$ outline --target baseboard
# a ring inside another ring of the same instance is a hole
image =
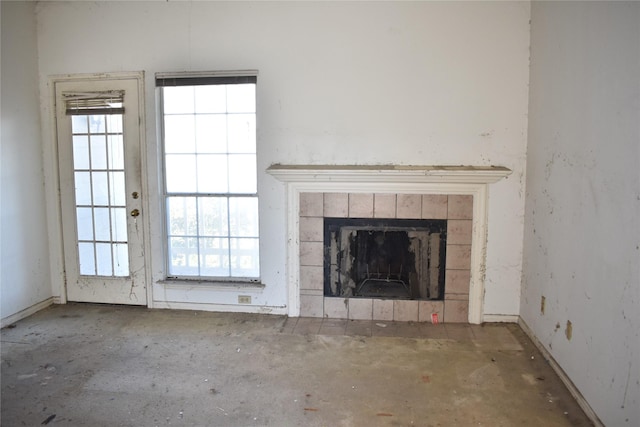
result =
[[[31,306],[25,309],[6,317],[1,319],[0,324],[0,328],[3,328],[16,322],[32,315],[39,311],[48,307],[54,303],[54,298],[50,297],[45,300]]]
[[[577,388],[569,377],[544,346],[536,337],[533,332],[523,319],[519,316],[518,323],[521,328],[542,354],[567,388],[570,393],[587,416],[593,423],[597,427],[604,427],[604,424],[600,420],[587,401]]]
[[[489,314],[484,314],[483,317],[483,322],[492,323],[518,323],[519,319],[520,319],[518,315],[511,315]]]
[[[155,309],[193,310],[209,311],[214,312],[225,312],[246,313],[261,314],[282,315],[286,315],[288,311],[286,307],[257,306],[253,305],[227,304],[196,303],[184,302],[153,301],[152,307]]]

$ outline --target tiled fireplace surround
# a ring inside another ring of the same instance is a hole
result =
[[[487,214],[488,184],[494,183],[510,174],[511,170],[498,166],[481,167],[471,166],[321,165],[276,165],[269,166],[266,172],[285,183],[286,202],[288,315],[294,317],[299,316],[375,320],[431,321],[431,313],[438,313],[439,321],[483,323],[484,278],[487,234]],[[445,301],[423,301],[325,297],[323,291],[323,221],[325,216],[350,218],[448,219],[445,294]]]
[[[300,315],[306,317],[322,317],[360,320],[431,321],[431,313],[437,313],[439,321],[447,322],[468,322],[471,241],[472,235],[473,195],[380,194],[376,193],[300,193],[299,227],[300,247]],[[445,301],[426,301],[391,299],[323,297],[323,256],[324,252],[323,227],[325,217],[404,219],[447,219],[447,238],[445,284]]]

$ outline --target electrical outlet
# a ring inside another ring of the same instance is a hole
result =
[[[251,304],[251,296],[245,296],[241,295],[239,296],[238,297],[238,303],[241,304]]]

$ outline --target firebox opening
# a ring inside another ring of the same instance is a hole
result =
[[[446,220],[361,219],[347,218],[325,218],[324,229],[324,296],[342,297],[423,300],[442,300],[444,296],[446,243]]]

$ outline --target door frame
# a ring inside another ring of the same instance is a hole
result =
[[[52,286],[55,303],[64,304],[68,302],[67,295],[67,278],[64,251],[62,219],[62,202],[61,193],[59,148],[61,144],[58,134],[56,111],[56,91],[58,83],[127,80],[136,80],[138,95],[138,129],[140,165],[141,200],[143,215],[140,216],[142,229],[143,239],[142,243],[144,268],[143,276],[146,286],[147,307],[152,308],[153,303],[151,278],[151,250],[149,217],[146,213],[150,212],[146,149],[145,90],[144,71],[137,72],[124,72],[56,75],[48,78],[49,105],[47,114],[50,126],[50,138],[43,138],[52,142],[50,146],[45,145],[43,152],[45,159],[45,176],[51,176],[52,180],[46,179],[45,186],[55,186],[48,193],[48,206],[55,206],[55,216],[48,221],[51,228],[49,235],[49,246],[51,254]],[[47,174],[48,165],[51,173]]]

